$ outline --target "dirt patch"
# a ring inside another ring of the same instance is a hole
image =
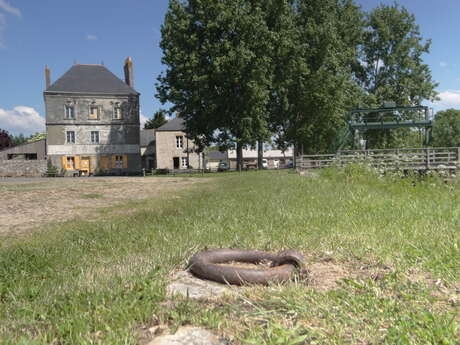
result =
[[[100,209],[120,204],[128,201],[152,198],[169,198],[176,197],[177,192],[197,183],[209,182],[209,179],[175,178],[110,177],[94,177],[90,178],[70,178],[10,180],[0,180],[0,197],[2,201],[0,205],[0,236],[16,236],[36,230],[41,226],[48,223],[61,222],[73,219],[82,219],[89,220],[95,217]]]
[[[315,258],[309,257],[306,261],[306,267],[301,276],[302,279],[308,287],[312,288],[319,291],[328,291],[340,288],[342,281],[346,279],[361,280],[365,280],[370,279],[376,281],[382,279],[393,270],[390,267],[379,264],[367,264],[363,265],[355,262],[339,262],[332,258],[328,257]]]
[[[309,264],[307,270],[308,274],[308,278],[307,282],[308,286],[317,290],[321,291],[325,291],[334,290],[338,288],[341,280],[347,278],[351,278],[353,275],[353,273],[348,271],[344,266],[330,262],[317,262]]]

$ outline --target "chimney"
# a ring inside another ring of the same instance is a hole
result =
[[[130,87],[133,87],[133,65],[131,57],[127,57],[125,61],[124,67],[125,81]]]
[[[51,74],[50,70],[46,64],[45,69],[45,75],[46,89],[48,89],[50,87],[51,83]]]

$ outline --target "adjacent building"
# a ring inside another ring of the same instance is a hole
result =
[[[125,81],[121,80],[111,72],[104,65],[90,65],[76,64],[54,83],[50,84],[50,70],[45,68],[46,86],[44,97],[46,110],[47,156],[55,166],[67,175],[78,173],[83,175],[99,173],[104,174],[119,174],[138,173],[141,169],[140,145],[139,94],[133,87],[133,68],[131,58],[127,58],[124,65]]]
[[[203,164],[201,155],[196,152],[196,147],[193,141],[186,137],[184,119],[176,117],[157,129],[155,132],[155,143],[156,151],[155,160],[157,169],[203,169]]]

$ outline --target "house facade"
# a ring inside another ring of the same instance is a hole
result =
[[[137,173],[141,170],[140,147],[139,100],[140,95],[133,87],[133,79],[132,62],[129,57],[125,62],[125,81],[121,80],[102,65],[74,65],[60,78],[54,83],[50,84],[50,73],[47,67],[45,71],[47,88],[44,93],[46,112],[47,156],[55,166],[66,174],[73,174],[77,172],[83,175],[96,173],[119,174]]]
[[[293,162],[294,153],[292,148],[290,148],[285,151],[277,150],[271,150],[273,149],[263,151],[263,158],[266,162],[266,168],[273,169],[282,168],[288,165]],[[257,167],[257,162],[258,154],[257,150],[253,149],[243,149],[243,165],[246,167]],[[237,169],[237,154],[236,150],[229,150],[228,155],[229,165],[231,169]]]
[[[157,169],[203,169],[203,163],[200,155],[196,151],[196,147],[193,141],[187,138],[185,131],[184,120],[180,118],[175,118],[155,130],[155,149],[156,153],[155,157]]]

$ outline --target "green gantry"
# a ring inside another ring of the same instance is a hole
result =
[[[409,128],[425,128],[425,136],[424,145],[428,144],[431,138],[431,135],[433,122],[430,118],[429,109],[427,106],[408,106],[404,107],[395,105],[390,103],[390,105],[386,104],[380,108],[362,108],[354,109],[349,111],[349,118],[351,119],[348,123],[348,130],[345,136],[340,140],[339,151],[343,146],[351,135],[353,138],[353,147],[355,144],[355,138],[358,132],[363,132],[370,129],[386,129]],[[417,119],[405,119],[401,114],[401,112],[416,111],[420,114]],[[368,116],[373,113],[376,116]]]

